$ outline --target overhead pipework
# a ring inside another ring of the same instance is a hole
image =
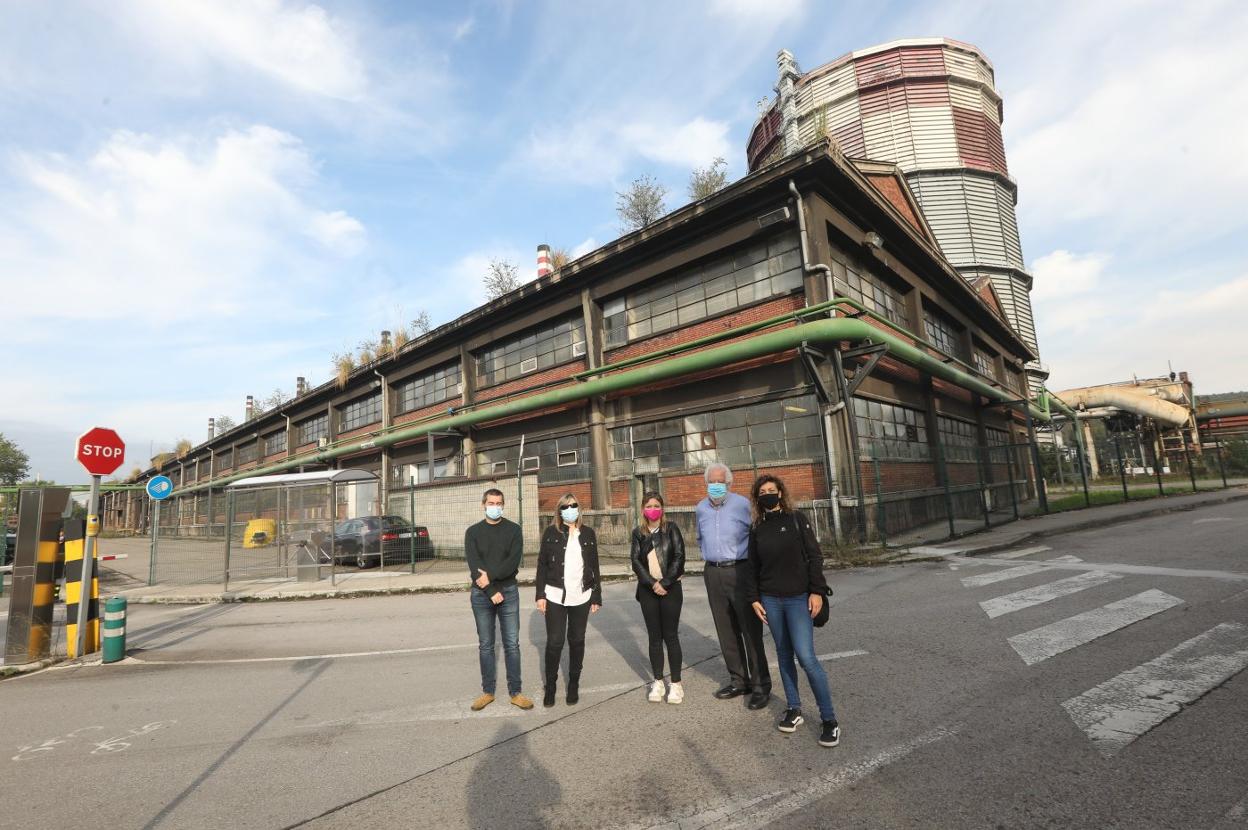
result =
[[[1171,427],[1182,427],[1188,423],[1190,416],[1187,409],[1160,396],[1153,390],[1141,387],[1118,385],[1105,385],[1065,390],[1057,394],[1070,407],[1092,409],[1102,407],[1112,407],[1141,416],[1151,418],[1158,423]]]

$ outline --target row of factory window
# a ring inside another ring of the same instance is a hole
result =
[[[796,233],[786,232],[673,274],[632,293],[607,301],[604,307],[605,348],[610,349],[749,304],[802,289],[800,245]],[[586,354],[584,318],[575,314],[504,340],[475,355],[476,388],[483,388],[566,363]],[[679,452],[691,467],[716,453],[732,463],[745,463],[750,447],[761,460],[776,460],[806,451],[812,433],[775,435],[775,428],[757,430],[761,437],[734,444],[701,445],[706,439],[689,437],[716,431],[708,429],[669,434],[671,427],[664,427],[665,434],[650,440],[664,442],[635,459],[621,457],[615,460],[670,470]],[[836,251],[832,263],[835,294],[852,298],[899,325],[910,327],[904,294],[880,276]],[[454,399],[462,394],[461,364],[457,360],[393,385],[396,416]],[[925,336],[941,350],[970,364],[989,379],[1002,380],[994,355],[978,346],[967,355],[961,328],[936,309],[924,307]],[[345,433],[382,421],[382,396],[379,389],[343,405],[337,410],[337,433]],[[237,463],[229,451],[215,455],[214,472],[287,451],[287,431],[280,430],[238,447]],[[293,424],[295,446],[311,445],[331,436],[329,414],[322,413]],[[556,451],[554,466],[559,467],[558,454],[563,451],[563,467],[573,467],[572,450]],[[739,433],[730,433],[728,441],[736,441]]]
[[[923,410],[880,401],[854,398],[854,413],[860,452],[863,456],[884,460],[911,460],[928,461],[934,458]],[[938,414],[936,419],[938,438],[944,460],[950,462],[979,462],[983,454],[977,436],[977,428],[974,423]],[[986,427],[988,455],[992,459],[991,448],[1004,446],[1009,443],[1008,433],[1002,429]]]

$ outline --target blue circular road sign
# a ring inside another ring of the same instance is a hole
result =
[[[146,487],[147,494],[153,499],[159,501],[164,500],[172,494],[173,490],[173,482],[169,477],[162,475],[154,477],[147,482]]]

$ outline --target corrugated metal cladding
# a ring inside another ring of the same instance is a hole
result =
[[[934,39],[929,42],[903,44],[868,54],[859,53],[818,69],[797,81],[793,101],[797,116],[797,137],[804,145],[820,140],[826,132],[846,155],[896,163],[904,172],[946,257],[970,279],[979,267],[992,279],[1007,318],[1034,351],[1036,338],[1015,211],[1016,189],[1010,181],[1001,128],[1002,107],[991,66],[972,46]],[[747,154],[752,170],[777,155],[800,149],[782,147],[787,127],[781,116],[787,101],[779,101],[754,129]]]
[[[907,180],[921,206],[942,250],[951,263],[959,267],[985,265],[1022,270],[1024,266],[1013,204],[1013,190],[996,177],[969,172],[943,171],[936,173],[915,173],[907,176]]]

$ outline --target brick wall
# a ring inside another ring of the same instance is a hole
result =
[[[538,488],[538,500],[539,510],[544,514],[553,514],[560,498],[566,493],[572,493],[576,498],[582,510],[587,510],[592,503],[592,487],[591,482],[573,482],[542,485]]]
[[[935,464],[928,461],[879,461],[879,490],[884,494],[923,490],[939,486]],[[869,498],[873,498],[876,491],[876,465],[869,462],[860,463],[860,468],[864,493]]]
[[[368,435],[380,431],[381,425],[380,421],[375,423],[340,434],[334,440],[339,442]]]
[[[424,419],[434,415],[446,414],[448,407],[458,407],[462,405],[462,397],[457,396],[441,402],[419,409],[396,416],[392,419],[392,425],[403,424]]]

